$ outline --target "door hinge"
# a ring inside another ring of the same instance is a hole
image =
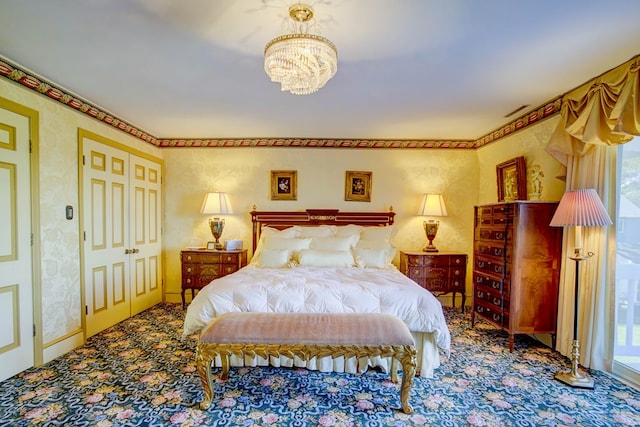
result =
[[[88,305],[85,305],[85,315],[88,315]]]
[[[33,337],[36,337],[36,326],[37,325],[33,324]]]
[[[83,231],[83,240],[86,241],[86,231]]]
[[[32,142],[30,139],[29,144],[29,152],[31,155],[32,151]]]
[[[31,233],[30,240],[30,245],[33,246],[34,244],[34,235],[35,234]]]
[[[82,158],[82,164],[84,167],[85,163],[85,155],[83,155]]]

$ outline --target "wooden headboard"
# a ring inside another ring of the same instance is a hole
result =
[[[307,209],[303,211],[261,211],[251,210],[251,214],[253,226],[253,235],[252,248],[254,252],[259,240],[262,227],[267,226],[280,230],[293,226],[344,225],[351,224],[365,226],[379,226],[392,225],[394,222],[395,212],[391,211],[385,212],[341,212],[337,209]]]

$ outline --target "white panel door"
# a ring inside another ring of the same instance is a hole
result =
[[[131,232],[130,241],[131,255],[131,315],[137,314],[162,301],[161,268],[161,165],[155,162],[130,154],[130,208],[129,223]]]
[[[32,256],[31,252],[30,149],[29,118],[0,107],[0,326],[0,381],[12,376],[34,365]]]
[[[86,335],[91,336],[162,301],[162,272],[161,256],[162,250],[161,227],[162,204],[161,197],[162,164],[129,152],[116,143],[87,136],[81,136],[83,148],[83,226],[85,234],[84,255],[84,280],[86,308]]]
[[[86,335],[91,336],[125,319],[130,316],[129,267],[129,192],[128,184],[129,174],[128,153],[85,137],[83,141],[83,196],[84,248],[84,280],[86,315]]]

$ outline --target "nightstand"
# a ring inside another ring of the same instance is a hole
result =
[[[455,308],[455,294],[459,292],[462,296],[461,308],[464,313],[465,308],[466,292],[466,269],[468,257],[467,254],[450,252],[408,252],[400,251],[400,271],[421,286],[438,296],[448,293],[453,293],[452,304]]]
[[[185,300],[185,291],[191,288],[192,300],[195,295],[195,290],[200,290],[214,279],[230,274],[247,265],[247,249],[236,251],[214,250],[203,249],[183,249],[181,252],[182,276],[182,289],[181,293],[183,309],[186,307]]]

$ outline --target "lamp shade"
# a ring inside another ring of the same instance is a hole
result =
[[[227,193],[221,192],[212,192],[206,194],[203,201],[201,209],[201,214],[231,214],[233,213]]]
[[[447,216],[447,210],[445,205],[443,196],[440,194],[425,194],[422,199],[422,201],[419,208],[418,215],[423,216]]]
[[[558,227],[567,226],[601,226],[613,224],[600,198],[595,189],[579,189],[565,192],[561,199],[549,225]]]

